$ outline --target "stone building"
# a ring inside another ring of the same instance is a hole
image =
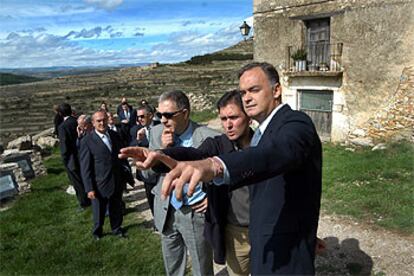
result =
[[[408,0],[254,0],[254,59],[258,61],[266,61],[274,64],[280,73],[283,90],[283,101],[288,103],[295,109],[303,110],[311,116],[321,136],[327,140],[336,141],[353,141],[364,144],[397,137],[413,141],[414,114],[413,109],[414,83],[414,1]]]

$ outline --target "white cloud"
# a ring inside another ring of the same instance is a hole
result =
[[[44,32],[39,34],[34,32],[20,33],[11,32],[4,39],[0,39],[0,58],[1,62],[0,66],[4,68],[14,68],[60,66],[80,66],[103,65],[110,65],[152,62],[159,61],[157,62],[169,63],[187,60],[193,56],[213,52],[227,47],[233,45],[242,39],[239,29],[240,22],[231,24],[231,25],[214,33],[199,33],[195,31],[176,32],[171,34],[167,42],[155,44],[150,50],[141,49],[139,44],[130,48],[122,50],[104,49],[92,49],[85,46],[80,46],[77,41],[78,39],[107,38],[111,36],[116,37],[121,37],[123,33],[110,25],[103,27],[99,26],[79,31],[71,31],[65,35],[54,35]]]
[[[123,0],[84,0],[85,3],[90,4],[97,7],[102,8],[106,10],[112,10],[114,9],[123,3]]]

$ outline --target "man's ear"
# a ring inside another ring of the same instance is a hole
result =
[[[276,99],[281,99],[282,92],[282,88],[280,84],[278,82],[274,87],[272,93],[273,93],[273,97]]]
[[[186,114],[184,114],[186,119],[189,119],[190,115],[190,113],[188,109],[183,109],[183,111],[182,112]]]

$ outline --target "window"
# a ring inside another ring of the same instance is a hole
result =
[[[330,56],[329,57],[330,49],[330,18],[319,18],[321,19],[305,20],[306,31],[306,35],[305,40],[307,52],[307,59],[310,65],[320,66],[321,62],[329,66]]]

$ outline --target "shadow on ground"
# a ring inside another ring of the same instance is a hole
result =
[[[359,242],[357,239],[351,238],[345,239],[340,243],[338,237],[327,237],[323,240],[326,242],[327,248],[325,252],[316,258],[316,275],[372,275],[373,261],[370,256],[360,249]]]

